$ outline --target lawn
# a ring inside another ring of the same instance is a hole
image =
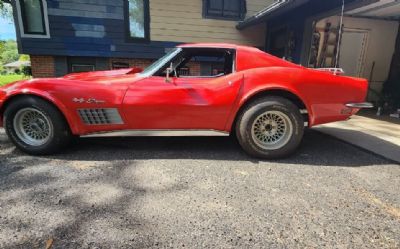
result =
[[[26,78],[26,76],[19,74],[11,74],[7,75],[0,75],[0,86],[2,86],[9,83]]]

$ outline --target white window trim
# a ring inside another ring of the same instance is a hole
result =
[[[50,38],[49,22],[48,19],[47,2],[46,0],[42,0],[43,6],[43,13],[45,26],[45,30],[46,34],[45,35],[37,34],[26,34],[24,29],[23,20],[21,12],[21,9],[20,0],[16,0],[16,7],[18,19],[20,36],[23,38]]]

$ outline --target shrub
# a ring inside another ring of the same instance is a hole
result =
[[[22,66],[21,69],[21,73],[25,76],[31,76],[32,74],[31,66]]]

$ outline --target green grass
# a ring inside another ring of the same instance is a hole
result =
[[[26,79],[27,77],[21,74],[9,74],[7,75],[0,75],[0,86],[6,85],[6,84],[23,79]]]

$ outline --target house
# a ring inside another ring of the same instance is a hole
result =
[[[379,100],[381,91],[390,75],[399,75],[399,56],[395,49],[399,25],[400,3],[396,0],[227,0],[177,0],[173,1],[153,0],[9,0],[13,5],[19,51],[31,56],[33,77],[45,77],[60,76],[72,72],[112,69],[127,67],[145,67],[177,44],[199,42],[225,42],[255,46],[275,55],[309,67],[343,67],[347,75],[367,78],[370,82],[370,99]],[[191,72],[205,70],[219,70],[206,63],[194,67]],[[342,13],[342,2],[344,19],[340,18]]]
[[[14,62],[8,63],[3,65],[4,68],[7,73],[14,73],[18,71],[23,67],[27,66],[31,66],[30,61],[16,61]]]
[[[244,19],[271,4],[274,0],[178,0],[171,2],[160,0],[34,0],[27,1],[19,0],[12,0],[12,4],[17,33],[17,39],[20,53],[29,54],[32,62],[32,72],[34,77],[45,77],[60,76],[72,72],[110,69],[128,67],[145,67],[177,44],[200,42],[225,42],[243,44],[260,47],[264,47],[264,37],[258,34],[265,34],[265,25],[261,24],[242,31],[236,29],[237,22]]]
[[[399,36],[400,2],[395,0],[331,0],[327,1],[315,0],[300,0],[294,1],[277,1],[279,6],[267,11],[260,12],[239,23],[236,27],[241,30],[245,30],[261,23],[266,24],[265,50],[277,56],[282,57],[307,67],[340,67],[344,69],[346,75],[366,78],[369,82],[369,89],[368,100],[377,102],[381,99],[385,99],[383,95],[390,94],[394,100],[394,107],[400,107],[400,40]],[[343,2],[343,17],[341,19]],[[381,92],[385,87],[385,93]]]

